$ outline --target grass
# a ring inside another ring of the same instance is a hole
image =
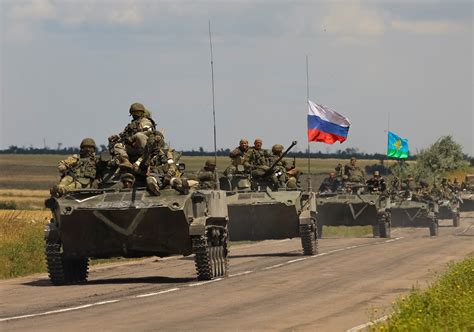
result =
[[[49,220],[51,215],[49,211],[2,210],[0,213],[0,277],[1,279],[21,276],[45,271],[43,232],[45,226]]]
[[[474,257],[472,255],[461,262],[450,264],[447,272],[442,275],[423,292],[417,285],[407,297],[402,297],[394,304],[393,309],[394,314],[385,322],[374,326],[373,331],[474,331]]]
[[[359,237],[372,236],[372,226],[352,226],[351,227],[347,226],[323,226],[323,238],[330,237]]]

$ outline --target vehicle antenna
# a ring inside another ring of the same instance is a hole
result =
[[[208,24],[209,30],[210,52],[211,75],[212,93],[212,97],[213,119],[213,128],[214,150],[214,162],[216,165],[215,169],[214,167],[214,172],[216,187],[215,189],[219,190],[220,188],[218,179],[217,168],[217,155],[216,132],[216,128],[215,105],[215,99],[214,78],[214,74],[213,63],[214,65],[213,56],[213,52],[211,32],[211,23],[209,19]]]
[[[308,145],[307,149],[308,153],[308,177],[307,175],[308,183],[308,191],[312,191],[311,182],[311,161],[310,146],[310,142],[308,138]],[[306,103],[308,108],[309,102],[309,80],[308,57],[306,54],[306,68],[307,88],[307,101]]]

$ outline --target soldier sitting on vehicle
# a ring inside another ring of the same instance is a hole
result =
[[[117,162],[121,168],[129,171],[132,167],[131,161],[135,161],[138,157],[142,155],[149,136],[156,130],[155,122],[151,119],[149,111],[140,103],[135,103],[131,105],[129,112],[133,119],[125,128],[121,133],[113,135],[108,138],[109,142],[109,149],[112,156],[117,159]]]
[[[50,190],[51,195],[59,197],[63,195],[67,192],[74,189],[91,188],[97,188],[97,183],[96,179],[97,171],[97,163],[98,161],[95,155],[96,151],[96,146],[95,141],[91,138],[84,138],[80,145],[80,154],[73,155],[64,160],[59,161],[57,168],[61,175],[61,181]]]
[[[336,192],[341,184],[341,183],[337,176],[336,172],[330,172],[328,177],[324,179],[319,188],[319,192],[322,193],[327,193]]]
[[[270,168],[269,164],[269,160],[270,154],[264,149],[261,148],[263,143],[261,139],[257,138],[254,142],[254,146],[249,149],[247,153],[248,157],[248,163],[250,164],[252,177],[256,179],[264,177],[269,169]]]
[[[344,173],[347,177],[347,181],[350,182],[361,183],[365,183],[365,174],[363,170],[358,166],[356,165],[357,161],[358,160],[354,157],[350,158],[350,163],[345,165],[344,168]]]
[[[216,189],[217,187],[216,176],[215,167],[216,169],[216,163],[212,160],[207,160],[205,163],[204,167],[197,173],[197,177],[199,181],[199,189]]]
[[[282,155],[284,149],[283,145],[279,144],[275,144],[272,148],[272,154],[268,158],[268,164],[269,168],[273,166],[273,168],[269,174],[272,185],[274,189],[282,188],[293,189],[297,189],[297,184],[299,172],[294,165],[289,165],[286,160],[280,159]],[[270,168],[266,172],[270,171]]]
[[[379,171],[374,171],[373,173],[373,177],[370,179],[366,181],[367,187],[370,193],[380,193],[385,192],[386,188],[385,180],[381,177]]]
[[[242,138],[239,143],[239,146],[232,150],[229,156],[231,159],[231,165],[224,171],[224,175],[228,176],[236,173],[239,165],[243,165],[245,170],[250,168],[250,165],[248,163],[248,157],[247,153],[249,148],[248,143],[248,139]]]
[[[171,155],[170,151],[165,151],[162,149],[163,143],[161,142],[161,138],[157,137],[149,140],[146,146],[143,159],[135,170],[136,174],[146,175],[146,182],[148,190],[155,196],[160,196],[160,189],[172,188],[183,194],[187,194],[189,191],[189,185],[186,179],[182,178],[180,173]]]

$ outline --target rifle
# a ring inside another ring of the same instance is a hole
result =
[[[297,143],[297,141],[293,141],[291,144],[280,156],[270,167],[265,173],[264,176],[267,176],[271,174],[276,166],[289,152]]]

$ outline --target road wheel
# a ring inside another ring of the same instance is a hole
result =
[[[317,227],[317,233],[316,231],[317,238],[321,239],[323,235],[323,224],[320,222],[318,222],[316,223]]]
[[[318,247],[317,230],[315,229],[315,225],[314,223],[312,224],[306,224],[300,225],[300,234],[303,251],[304,256],[305,255],[313,255],[318,254]]]
[[[89,262],[88,258],[79,257],[77,258],[65,257],[61,250],[61,244],[48,241],[46,241],[45,250],[46,260],[49,277],[53,285],[75,284],[87,282]]]
[[[439,226],[438,225],[438,221],[436,220],[432,220],[434,221],[431,221],[429,229],[430,231],[430,236],[438,236],[438,230]]]
[[[460,225],[460,218],[459,213],[455,213],[453,219],[453,226],[455,227],[459,227]]]
[[[228,276],[228,238],[226,229],[216,228],[207,228],[207,236],[197,236],[192,238],[193,251],[195,254],[195,263],[198,280],[210,280],[217,277]]]
[[[388,214],[384,214],[386,215],[381,216],[379,220],[379,236],[382,238],[390,238],[391,236],[391,228],[390,215]]]

